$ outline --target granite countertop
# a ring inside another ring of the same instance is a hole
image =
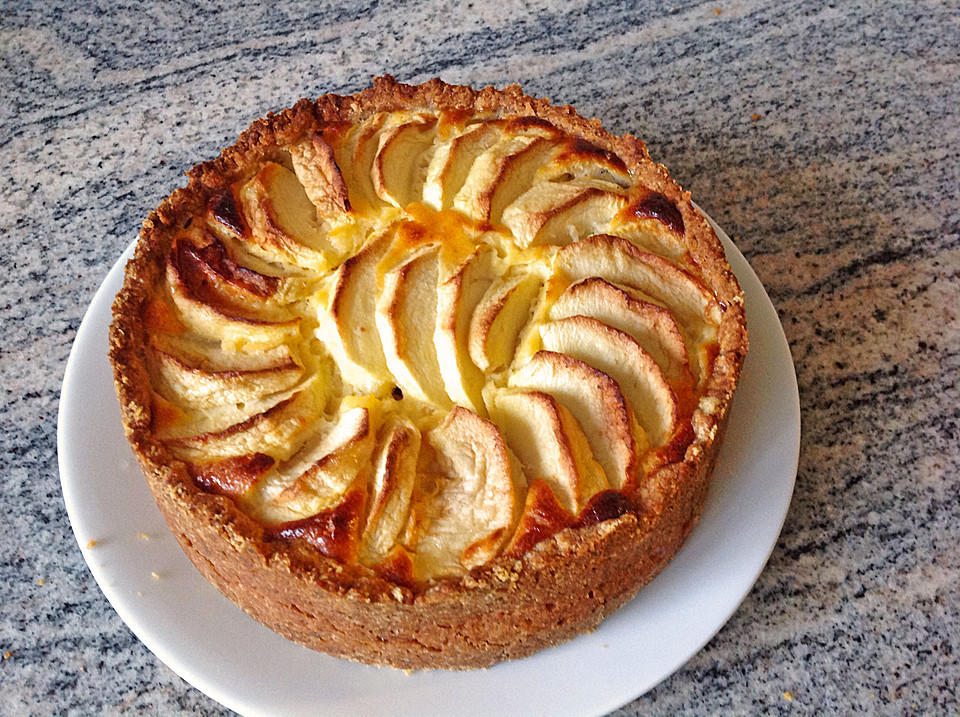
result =
[[[183,171],[228,144],[254,119],[304,96],[357,91],[386,70],[407,82],[439,77],[473,85],[520,83],[529,93],[572,105],[617,132],[634,132],[738,244],[769,291],[790,342],[800,387],[803,435],[795,494],[780,540],[757,584],[728,624],[684,667],[617,715],[806,713],[955,714],[960,710],[960,319],[960,12],[956,2],[799,2],[644,0],[625,10],[604,2],[362,3],[345,8],[326,1],[203,10],[200,3],[4,2],[0,30],[0,166],[10,177],[0,185],[0,254],[5,277],[0,293],[4,526],[0,539],[0,712],[6,714],[228,713],[175,675],[137,640],[106,601],[84,563],[67,517],[57,475],[56,414],[66,358],[91,296],[152,207],[183,182]]]

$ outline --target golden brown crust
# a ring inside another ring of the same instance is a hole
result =
[[[631,136],[616,137],[603,130],[598,120],[582,119],[572,108],[525,96],[516,84],[499,91],[491,87],[476,91],[435,80],[413,87],[382,76],[369,89],[352,96],[327,95],[315,101],[300,100],[292,108],[257,121],[217,158],[191,169],[187,187],[175,191],[145,220],[135,254],[128,264],[123,287],[114,302],[109,351],[126,432],[159,507],[186,554],[213,584],[259,621],[299,644],[350,659],[407,668],[472,668],[521,657],[589,630],[630,598],[666,565],[699,518],[747,345],[743,296],[712,228],[662,166],[651,161],[643,143]],[[538,117],[620,158],[637,182],[666,197],[680,211],[690,256],[723,307],[716,360],[693,416],[694,437],[681,463],[670,463],[652,476],[655,489],[633,496],[634,511],[590,525],[574,525],[517,557],[503,556],[460,577],[413,587],[391,581],[362,565],[343,565],[298,542],[271,541],[263,526],[239,510],[231,499],[198,489],[186,468],[153,434],[150,380],[144,360],[148,338],[142,321],[176,232],[226,188],[252,177],[259,163],[277,158],[280,146],[291,144],[332,123],[351,123],[376,112],[418,108],[465,112],[476,116],[513,114]]]

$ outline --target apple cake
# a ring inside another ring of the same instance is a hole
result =
[[[636,138],[614,136],[573,110],[526,96],[517,86],[476,91],[435,80],[413,87],[385,77],[354,96],[327,95],[256,122],[216,159],[188,171],[189,185],[172,193],[146,221],[114,306],[109,348],[124,426],[159,508],[186,554],[209,581],[257,620],[289,639],[335,656],[404,668],[473,668],[521,657],[594,628],[656,575],[674,555],[699,517],[747,345],[743,296],[711,225]]]

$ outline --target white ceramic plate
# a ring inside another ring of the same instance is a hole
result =
[[[675,558],[656,580],[594,632],[527,658],[472,672],[427,671],[414,673],[359,665],[315,653],[283,639],[251,619],[220,594],[193,568],[167,529],[125,439],[106,352],[111,301],[120,288],[130,246],[101,285],[79,329],[67,365],[61,396],[58,427],[59,468],[67,511],[85,560],[106,597],[129,627],[154,654],[188,682],[222,704],[244,715],[439,715],[443,714],[602,715],[638,697],[679,668],[723,626],[755,582],[777,540],[792,494],[798,459],[800,424],[798,390],[790,352],[774,308],[754,272],[720,229],[729,260],[746,293],[750,348],[724,444],[701,521]]]

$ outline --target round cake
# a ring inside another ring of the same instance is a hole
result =
[[[635,137],[615,137],[571,109],[526,96],[516,86],[476,91],[435,80],[413,87],[385,77],[354,96],[327,95],[258,121],[216,160],[198,165],[146,221],[113,310],[109,349],[126,432],[161,511],[186,554],[209,581],[255,619],[291,640],[338,657],[404,668],[473,668],[521,657],[594,628],[656,575],[676,553],[700,515],[747,345],[743,296],[711,226]]]

